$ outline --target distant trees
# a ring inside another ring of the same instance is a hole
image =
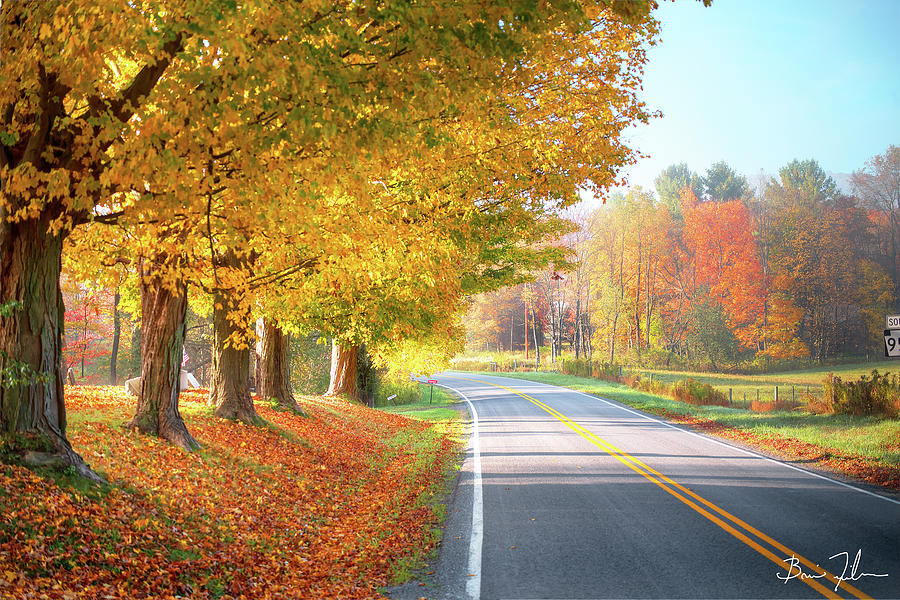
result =
[[[900,148],[891,145],[884,154],[872,158],[852,179],[855,196],[845,195],[815,160],[794,160],[780,169],[778,175],[751,190],[745,178],[723,162],[715,163],[700,177],[683,164],[669,166],[656,179],[657,196],[638,188],[608,197],[605,205],[584,219],[584,236],[566,241],[579,264],[574,278],[579,288],[589,290],[590,303],[580,303],[578,292],[561,298],[563,304],[549,313],[587,313],[591,322],[593,360],[699,364],[721,369],[740,361],[764,361],[805,357],[821,361],[840,354],[879,352],[883,315],[897,307],[900,260]],[[536,279],[537,288],[545,289],[549,272]],[[469,323],[478,326],[478,318],[470,312]],[[551,338],[556,328],[546,319]]]

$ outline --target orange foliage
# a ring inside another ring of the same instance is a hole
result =
[[[751,218],[746,205],[740,200],[720,202],[697,202],[692,193],[687,192],[683,208],[685,219],[684,235],[686,244],[692,252],[696,265],[697,284],[709,286],[711,296],[720,303],[736,336],[744,347],[750,347],[758,342],[759,334],[758,324],[762,321],[763,307],[763,276],[752,231]]]
[[[423,434],[431,425],[337,400],[300,399],[308,418],[256,406],[272,427],[255,427],[206,416],[206,390],[184,391],[180,402],[190,427],[205,448],[199,453],[187,453],[158,440],[95,421],[75,426],[70,440],[90,465],[106,475],[115,488],[97,499],[68,491],[22,467],[0,466],[0,570],[0,597],[93,598],[372,598],[387,583],[396,560],[428,544],[428,531],[437,521],[429,502],[433,485],[456,458],[455,446],[446,436],[435,435],[426,455],[415,456],[403,445],[387,443],[402,433]],[[89,420],[103,410],[108,415],[133,410],[134,400],[126,397],[120,388],[77,387],[66,390],[67,409]]]

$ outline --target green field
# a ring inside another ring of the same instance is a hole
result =
[[[776,385],[780,400],[802,400],[806,392],[818,398],[822,397],[822,381],[829,372],[845,380],[856,380],[864,375],[869,376],[874,368],[881,372],[900,374],[900,360],[888,361],[877,361],[820,367],[755,375],[730,374],[692,371],[678,371],[624,367],[623,375],[640,374],[643,380],[650,378],[670,384],[690,378],[713,386],[727,395],[730,391],[735,406],[747,406],[755,400],[770,402],[774,401]],[[490,362],[498,360],[505,364],[513,359],[520,365],[524,363],[523,353],[497,355],[488,353],[468,353],[455,361],[461,369],[469,370],[488,371]],[[557,366],[542,358],[540,372],[554,372]],[[532,352],[528,365],[533,366],[535,357]],[[568,355],[563,358],[574,358]]]
[[[670,383],[690,378],[709,384],[726,394],[731,390],[735,404],[749,403],[757,399],[768,402],[774,400],[775,389],[777,385],[780,400],[795,398],[799,400],[807,391],[814,396],[822,398],[822,381],[829,372],[845,380],[856,380],[865,375],[871,375],[872,370],[876,369],[881,373],[887,372],[900,374],[900,361],[882,361],[869,363],[841,365],[756,375],[738,375],[684,371],[668,371],[648,369],[636,369],[626,371],[640,373],[644,380],[652,375],[653,380],[658,380]]]
[[[883,465],[900,466],[900,420],[868,416],[830,415],[814,415],[801,411],[781,411],[758,413],[739,408],[691,405],[660,396],[639,391],[626,386],[595,379],[541,372],[537,373],[482,373],[488,375],[512,377],[567,387],[620,402],[647,412],[664,411],[710,419],[755,435],[799,440],[831,450],[867,458]],[[793,381],[797,386],[816,376],[822,376],[826,372],[813,370],[756,377],[740,377],[754,385],[761,377],[772,385],[776,382]],[[733,385],[735,380],[726,376],[697,373],[713,383],[724,380]],[[848,376],[852,373],[864,374],[867,369],[858,367],[842,370],[840,376]]]

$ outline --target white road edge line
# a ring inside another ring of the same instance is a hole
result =
[[[473,404],[465,394],[455,388],[441,384],[437,384],[456,393],[468,404],[472,419],[472,426],[471,445],[473,453],[473,473],[474,479],[473,488],[472,524],[468,556],[466,590],[468,597],[474,600],[479,600],[481,593],[481,570],[484,520],[483,519],[483,497],[478,414]]]
[[[635,415],[658,423],[671,428],[718,444],[793,470],[830,482],[867,495],[900,505],[900,501],[852,485],[772,458],[723,441],[710,436],[705,436],[698,433],[633,410],[614,401],[562,386],[554,386],[597,400]]]

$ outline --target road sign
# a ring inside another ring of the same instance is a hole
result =
[[[430,384],[435,384],[439,382],[437,380],[429,379],[428,382]]]
[[[890,315],[886,317],[886,328],[891,329],[900,329],[900,315]]]
[[[885,357],[900,357],[900,329],[884,329],[885,343]]]

